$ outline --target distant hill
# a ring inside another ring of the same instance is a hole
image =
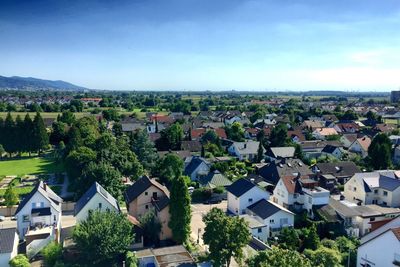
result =
[[[76,91],[87,90],[86,88],[69,83],[64,81],[58,80],[54,81],[34,78],[28,77],[20,77],[16,76],[8,77],[0,76],[0,89],[17,90],[72,90]]]

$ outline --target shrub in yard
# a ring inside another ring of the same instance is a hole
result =
[[[206,200],[210,198],[212,194],[212,190],[211,189],[203,188],[199,188],[194,190],[191,197],[193,202],[200,202]]]
[[[136,257],[135,253],[130,251],[129,250],[126,254],[126,267],[137,267],[138,265],[138,259]]]
[[[25,255],[21,254],[18,255],[9,261],[9,265],[12,267],[30,267],[30,264],[28,259]]]
[[[46,264],[46,266],[53,266],[56,264],[57,260],[61,259],[62,255],[62,247],[61,245],[54,242],[50,242],[42,251],[42,253],[44,257],[44,260]]]

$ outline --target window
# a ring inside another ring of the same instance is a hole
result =
[[[102,203],[99,203],[98,206],[99,209],[102,209]]]
[[[356,186],[355,188],[354,186],[353,191],[356,192],[357,190]]]
[[[312,198],[310,196],[308,199],[309,204],[312,204]]]
[[[375,217],[371,217],[370,219],[371,223],[373,221],[375,221]]]
[[[53,215],[54,221],[55,223],[56,221],[56,215]]]
[[[249,203],[252,203],[253,201],[252,197],[251,199],[250,197],[248,200]]]
[[[153,192],[152,196],[153,194],[153,199],[157,199],[158,198],[157,193],[158,192]]]
[[[270,223],[273,224],[274,224],[274,219],[270,219]]]
[[[289,224],[288,223],[288,218],[281,218],[280,220],[280,224],[281,226]]]
[[[388,196],[388,192],[387,191],[383,191],[383,195],[386,196]]]
[[[260,233],[262,232],[262,228],[258,228],[257,232],[258,230],[258,233]]]
[[[387,202],[385,202],[381,203],[385,206],[387,206]]]
[[[297,198],[298,196],[298,194],[296,192],[294,195],[294,198]]]
[[[148,192],[145,192],[145,196],[149,195],[148,194]]]
[[[43,208],[44,208],[44,202],[40,202],[40,207]]]
[[[378,190],[376,188],[374,191],[375,194],[378,194]]]
[[[23,215],[23,222],[29,222],[30,220],[30,216],[28,215]]]
[[[36,208],[36,203],[34,202],[31,203],[32,207],[32,208]]]

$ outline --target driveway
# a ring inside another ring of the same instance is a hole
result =
[[[205,225],[202,220],[203,215],[204,215],[212,209],[210,208],[216,207],[222,209],[225,213],[227,210],[227,201],[222,201],[221,203],[215,204],[193,204],[191,205],[192,209],[191,232],[191,237],[195,242],[199,241],[199,243],[200,247],[204,250],[206,250],[206,246],[205,248],[202,238],[203,232],[204,234],[204,229]],[[200,232],[200,236],[198,235]]]

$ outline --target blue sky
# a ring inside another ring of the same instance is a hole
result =
[[[1,0],[0,5],[0,76],[28,76],[49,79],[60,79],[91,88],[131,90],[292,90],[375,90],[385,91],[400,88],[400,0],[257,0],[251,1],[229,0],[135,0],[126,1],[90,0],[81,1],[63,0],[33,1]]]

